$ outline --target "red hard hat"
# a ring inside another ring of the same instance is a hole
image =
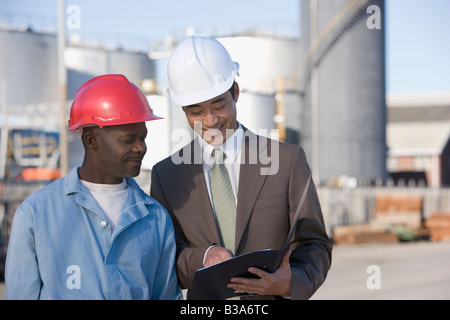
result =
[[[109,74],[95,77],[81,86],[76,93],[70,110],[69,127],[70,131],[76,130],[83,126],[90,125],[98,125],[99,127],[142,122],[161,119],[161,117],[154,115],[146,97],[141,90],[124,76],[119,74]]]

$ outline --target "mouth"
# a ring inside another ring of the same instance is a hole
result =
[[[130,159],[128,160],[127,161],[127,162],[137,165],[141,165],[142,163],[142,159]]]
[[[222,130],[224,126],[224,124],[222,124],[219,128],[211,129],[206,129],[204,133],[208,135],[208,136],[215,137],[219,135],[222,135]]]

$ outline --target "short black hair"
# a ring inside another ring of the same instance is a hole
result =
[[[231,87],[228,91],[231,93],[233,100],[235,100],[235,91],[234,87],[235,89],[235,84],[236,82],[234,81]]]

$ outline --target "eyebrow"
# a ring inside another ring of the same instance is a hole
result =
[[[215,104],[220,103],[226,100],[226,97],[222,96],[223,97],[219,97],[211,102],[211,104]],[[201,107],[199,104],[192,104],[194,105],[185,106],[188,108]]]
[[[214,104],[222,102],[226,100],[227,99],[223,96],[221,97],[220,97],[213,101],[212,104]]]

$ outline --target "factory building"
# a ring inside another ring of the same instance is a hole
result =
[[[450,92],[438,92],[435,93],[394,94],[387,97],[388,112],[387,141],[389,149],[387,163],[389,171],[396,185],[426,185],[432,187],[450,186]]]

